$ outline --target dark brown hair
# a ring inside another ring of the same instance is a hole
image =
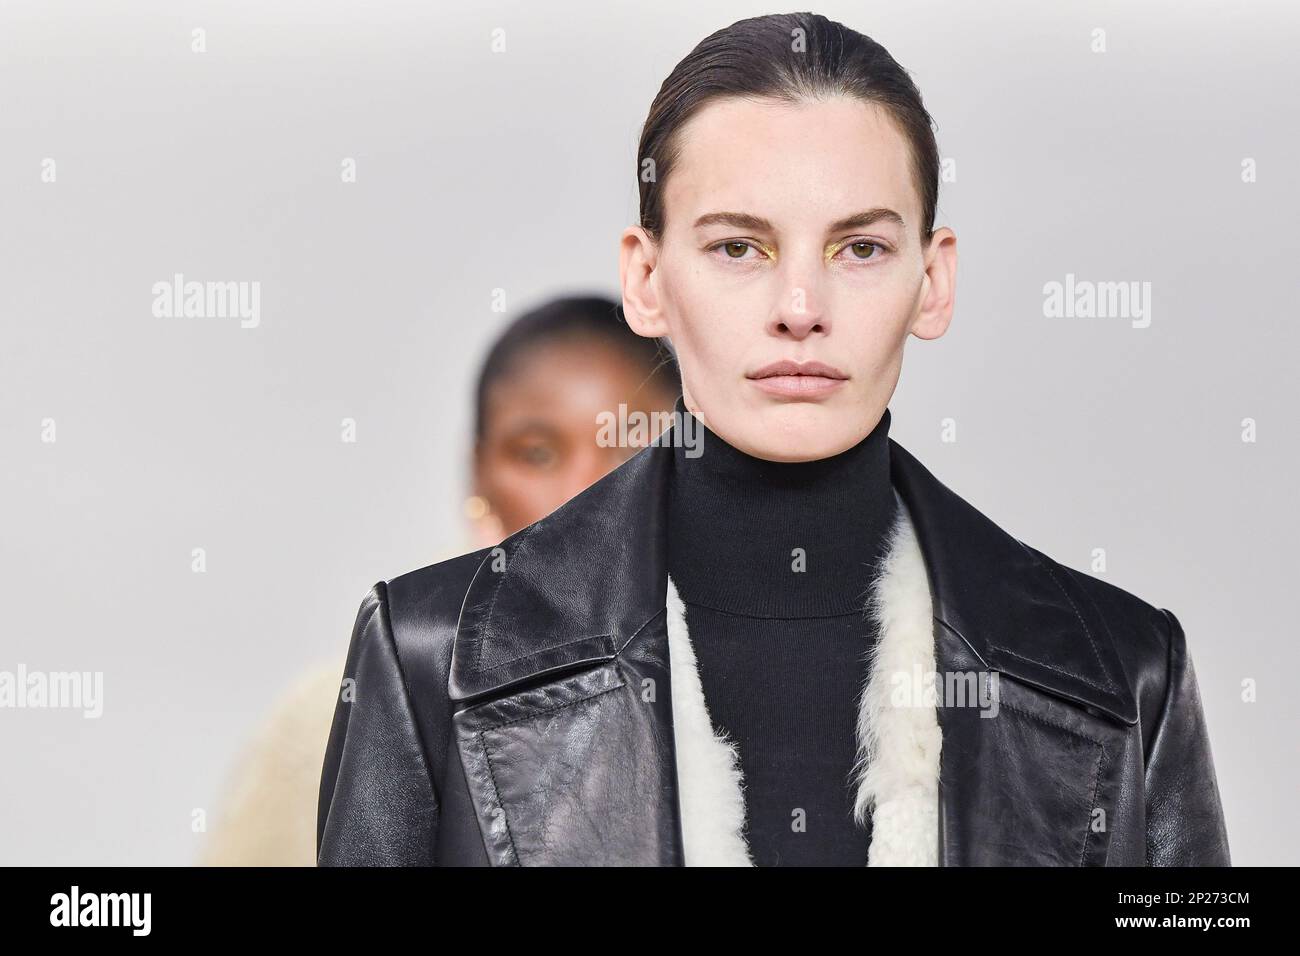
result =
[[[772,99],[788,103],[838,95],[852,96],[883,107],[894,120],[911,145],[913,178],[922,202],[921,238],[928,241],[933,231],[939,188],[939,157],[931,119],[909,74],[874,40],[823,16],[806,12],[768,15],[738,21],[704,39],[671,71],[653,102],[642,131],[638,155],[641,226],[658,242],[664,229],[663,188],[680,153],[678,130],[708,102],[725,97]]]

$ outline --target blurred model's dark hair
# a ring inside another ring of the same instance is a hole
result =
[[[913,81],[886,49],[871,38],[815,13],[793,13],[762,16],[738,21],[704,39],[672,70],[653,102],[643,128],[638,155],[641,226],[658,242],[664,229],[663,191],[679,153],[678,131],[702,107],[713,100],[733,96],[770,99],[791,103],[806,99],[843,95],[880,105],[892,116],[911,145],[913,177],[922,205],[921,237],[928,240],[933,230],[939,187],[939,158],[931,118]]]
[[[486,402],[491,386],[509,373],[517,360],[524,359],[541,346],[562,343],[584,348],[600,345],[612,346],[645,368],[640,388],[661,389],[673,397],[681,393],[681,381],[675,359],[666,342],[637,335],[627,324],[620,303],[601,296],[572,296],[552,300],[523,314],[503,331],[486,356],[477,381],[475,404],[475,438],[482,439],[486,426]]]

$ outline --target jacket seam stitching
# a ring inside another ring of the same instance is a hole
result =
[[[1054,570],[1048,564],[1043,565],[1051,579],[1066,599],[1085,633],[1091,649],[1098,664],[1107,680],[1107,689],[1114,691],[1116,686],[1107,671],[1099,649],[1091,631],[1079,610],[1077,605],[1057,576]]]
[[[1092,832],[1092,814],[1097,809],[1102,777],[1102,770],[1105,760],[1105,748],[1098,743],[1098,752],[1097,765],[1095,771],[1095,782],[1089,814],[1089,821],[1085,832],[1083,848],[1080,859],[1080,866],[1086,865],[1087,853]]]
[[[513,556],[507,554],[507,565],[493,589],[492,596],[487,609],[483,626],[481,631],[476,637],[475,648],[476,668],[481,669],[482,649],[484,642],[491,637],[491,627],[496,606],[501,590],[514,563],[524,551],[532,535],[543,522],[539,521],[530,526],[523,534]],[[491,551],[487,557],[491,559]]]
[[[519,661],[535,657],[545,653],[583,642],[611,638],[611,634],[603,634],[583,637],[538,649],[526,654],[486,667],[477,667],[478,673],[487,673],[502,668]]]
[[[638,627],[626,641],[620,646],[616,645],[616,656],[622,653],[652,623],[662,614],[666,613],[667,608],[657,611]],[[613,635],[607,635],[612,639]]]
[[[616,686],[604,689],[577,699],[537,711],[532,711],[525,715],[497,724],[484,728],[479,732],[481,734],[497,730],[568,708],[622,688],[627,684],[619,672],[620,683]]]
[[[479,741],[485,756],[490,780],[492,784],[494,797],[497,805],[501,810],[502,819],[505,825],[508,843],[511,853],[517,864],[521,863],[504,802],[501,800],[499,788],[496,779],[490,751],[484,738],[487,729],[479,732]]]
[[[1002,646],[990,643],[991,647],[1002,653],[1020,660],[1081,681],[1097,690],[1107,693],[1115,693],[1115,688],[1101,685],[1078,673],[1054,666],[1043,661],[1027,657]]]

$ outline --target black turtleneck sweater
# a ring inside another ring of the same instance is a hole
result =
[[[829,458],[806,462],[770,462],[741,452],[696,420],[686,424],[702,437],[702,455],[691,459],[682,445],[675,446],[670,498],[668,569],[684,605],[711,722],[737,745],[745,786],[746,834],[756,865],[865,865],[871,835],[852,820],[858,701],[868,674],[866,655],[877,636],[865,608],[897,509],[889,472],[888,428],[891,414],[887,408],[871,433],[853,448]],[[676,412],[690,416],[679,398]]]

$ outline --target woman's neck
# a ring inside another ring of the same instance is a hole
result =
[[[889,409],[863,441],[836,456],[807,462],[771,462],[741,452],[697,420],[686,423],[689,433],[703,436],[699,457],[689,457],[683,447],[675,445],[669,509],[669,571],[684,601],[734,613],[762,618],[808,618],[862,612],[896,512],[896,500],[891,482],[888,437]],[[689,416],[679,398],[677,413]]]

